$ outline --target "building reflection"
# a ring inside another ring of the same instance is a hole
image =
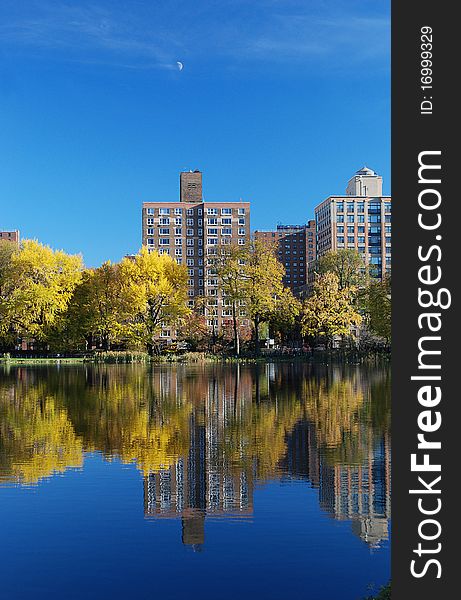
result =
[[[82,467],[84,452],[98,451],[109,460],[115,457],[126,463],[134,463],[143,475],[145,517],[149,519],[179,518],[182,523],[182,543],[199,551],[205,543],[205,521],[211,518],[249,519],[253,516],[255,487],[269,481],[303,481],[317,491],[320,508],[333,519],[350,521],[352,532],[372,548],[377,547],[388,538],[391,488],[390,470],[391,460],[389,429],[389,378],[387,370],[346,367],[315,367],[311,365],[270,364],[256,367],[207,365],[190,368],[181,365],[156,368],[108,366],[46,371],[15,369],[0,378],[0,481],[31,485],[71,467]]]

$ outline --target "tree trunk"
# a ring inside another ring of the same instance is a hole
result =
[[[254,323],[255,325],[255,351],[258,356],[260,353],[260,349],[259,330],[259,317],[255,317]]]
[[[237,318],[236,313],[236,309],[235,300],[232,304],[233,323],[234,341],[234,346],[236,355],[239,356],[240,354],[240,343],[238,329]]]

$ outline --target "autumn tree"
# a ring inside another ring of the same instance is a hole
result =
[[[134,258],[124,258],[119,267],[122,284],[122,292],[131,308],[131,316],[129,320],[128,332],[130,339],[137,343],[145,344],[150,354],[154,350],[158,336],[163,326],[175,327],[191,313],[186,304],[187,296],[187,270],[168,255],[155,252],[150,253],[144,246]]]
[[[259,327],[261,323],[268,322],[276,310],[279,300],[284,292],[283,280],[284,268],[277,258],[275,245],[254,239],[243,254],[244,265],[240,277],[240,284],[245,300],[245,309],[253,324],[256,352],[259,352]]]
[[[391,339],[391,277],[388,275],[381,280],[373,280],[366,289],[364,295],[364,303],[367,319],[367,325],[371,332],[384,339],[389,343]]]
[[[83,273],[82,280],[75,290],[71,301],[64,317],[64,325],[61,332],[63,338],[67,337],[77,345],[84,341],[86,342],[86,347],[91,348],[97,340],[104,350],[109,350],[112,344],[121,340],[126,329],[131,309],[129,298],[123,292],[120,270],[120,266],[107,261],[96,269],[88,269]]]
[[[332,271],[318,277],[314,283],[314,290],[312,295],[304,302],[301,319],[303,335],[314,336],[324,338],[327,346],[331,347],[332,338],[336,335],[346,335],[350,334],[352,326],[360,324],[362,317],[357,311],[353,304],[354,288],[340,288],[338,277]]]
[[[39,340],[44,340],[47,330],[66,309],[77,285],[81,279],[82,259],[80,255],[70,255],[60,250],[54,250],[34,240],[27,240],[22,243],[20,250],[11,253],[9,260],[5,262],[5,251],[2,255],[0,306],[0,334],[18,337],[29,336]]]
[[[242,279],[246,271],[246,261],[247,257],[245,252],[240,246],[229,246],[222,254],[209,259],[211,269],[218,277],[220,291],[223,298],[231,307],[232,317],[234,349],[237,356],[240,354],[240,335],[238,319],[239,308],[245,300],[245,287],[242,283]]]
[[[323,275],[327,273],[334,273],[338,280],[338,286],[340,290],[347,288],[351,289],[354,288],[358,290],[366,285],[369,279],[368,272],[364,261],[359,252],[353,249],[340,249],[335,251],[330,251],[319,258],[315,269],[319,275]]]
[[[298,329],[298,318],[301,312],[302,304],[293,294],[289,288],[284,288],[282,292],[277,298],[275,309],[270,318],[270,325],[271,331],[279,333],[282,339],[282,340],[289,334]]]

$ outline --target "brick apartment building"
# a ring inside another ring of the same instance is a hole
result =
[[[301,288],[307,284],[309,264],[314,263],[316,256],[316,233],[315,220],[309,220],[305,225],[278,225],[276,230],[266,231],[260,230],[256,230],[254,234],[256,240],[268,242],[276,243],[279,260],[285,268],[284,285],[292,290],[295,295],[300,293]]]
[[[205,297],[206,306],[207,325],[217,330],[224,324],[231,323],[231,311],[225,298],[221,297],[218,291],[218,281],[211,265],[212,259],[232,244],[244,246],[250,241],[250,203],[241,201],[235,202],[218,201],[210,202],[203,201],[202,172],[196,171],[180,172],[180,201],[166,201],[142,202],[142,242],[150,251],[157,250],[160,254],[167,253],[179,263],[187,267],[189,277],[188,284],[189,307],[194,307],[197,297]],[[167,339],[174,337],[174,332],[164,329],[161,336]],[[241,316],[245,317],[243,307]]]
[[[0,230],[0,240],[5,240],[10,241],[16,244],[17,245],[19,245],[20,239],[20,234],[18,230],[10,231],[6,231]]]

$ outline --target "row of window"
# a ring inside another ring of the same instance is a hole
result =
[[[337,215],[336,220],[337,223],[343,223],[345,222],[352,223],[356,222],[361,223],[365,223],[366,221],[364,215],[347,215],[346,222],[344,215]],[[380,214],[368,214],[368,223],[381,223],[382,219]],[[385,215],[384,223],[392,223],[391,215]]]
[[[166,228],[160,227],[158,231],[160,236],[169,235],[171,231],[170,228]],[[220,232],[221,235],[232,236],[232,228],[221,228]],[[207,228],[207,235],[218,235],[218,228]],[[174,229],[174,236],[182,236],[183,229],[179,227]],[[238,228],[238,235],[241,236],[246,235],[246,230],[243,228]],[[155,235],[155,228],[147,228],[147,235]],[[190,237],[194,235],[194,229],[186,229],[186,235]],[[197,233],[198,237],[203,235],[203,229],[198,229]]]
[[[183,221],[182,217],[175,217],[174,219],[170,219],[170,217],[162,217],[158,219],[158,226],[170,226],[168,225],[183,226]],[[214,218],[210,218],[205,220],[208,225],[232,225],[232,218],[226,218],[218,219]],[[186,226],[194,226],[195,222],[194,218],[186,218]],[[155,225],[156,218],[150,217],[146,221],[147,225],[151,226]],[[238,225],[245,225],[245,219],[246,218],[242,217],[237,220]],[[198,226],[203,226],[203,219],[198,219],[197,222]]]
[[[378,226],[368,226],[368,234],[374,234],[381,233],[381,226],[377,227]],[[347,226],[347,233],[355,233],[355,226]],[[365,233],[365,226],[357,226],[357,233]],[[384,231],[387,235],[391,233],[391,226],[387,225],[389,226],[385,226]],[[344,233],[344,226],[337,226],[337,233]]]
[[[216,216],[220,214],[223,215],[232,215],[234,210],[236,210],[238,215],[245,215],[246,212],[244,207],[236,209],[230,208],[221,208],[219,213],[219,208],[208,208],[205,213],[208,215]],[[172,214],[177,215],[183,215],[183,208],[178,207],[176,208],[169,208],[163,207],[161,208],[146,208],[146,214],[150,215],[154,215],[157,209],[159,215],[168,215]],[[185,210],[186,215],[194,215],[194,209],[190,208]],[[203,210],[198,207],[197,212],[198,216],[203,214]]]
[[[381,212],[381,207],[383,206],[385,212],[391,212],[391,206],[392,206],[390,202],[382,202],[384,203],[370,201],[368,204],[368,212]],[[365,203],[351,203],[347,202],[346,205],[346,211],[349,213],[354,212],[356,208],[358,213],[365,213]],[[336,204],[336,212],[344,212],[344,203],[340,202]]]

